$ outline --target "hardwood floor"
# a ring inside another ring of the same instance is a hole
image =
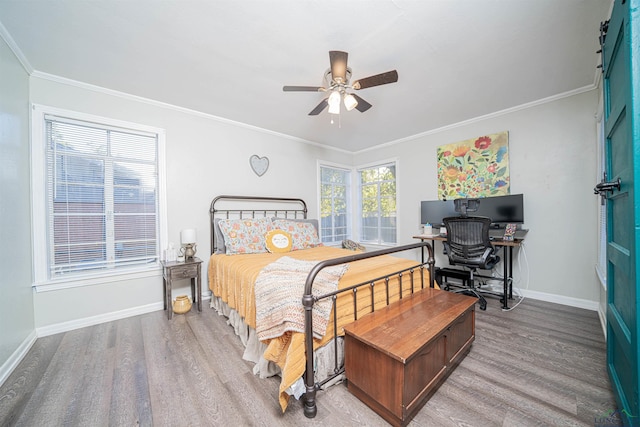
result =
[[[175,316],[171,321],[160,311],[38,339],[26,357],[0,388],[0,425],[5,426],[218,426],[295,426],[308,425],[347,426],[352,425],[385,426],[385,422],[348,392],[344,383],[318,393],[318,416],[314,419],[305,419],[300,403],[293,401],[283,415],[277,401],[278,379],[260,379],[252,374],[252,365],[241,360],[242,345],[226,322],[211,309],[203,307],[203,312]],[[512,312],[501,312],[498,301],[489,299],[487,312],[476,311],[476,339],[468,355],[412,421],[410,426],[463,426],[596,425],[615,405],[605,366],[605,342],[596,312],[527,299]]]

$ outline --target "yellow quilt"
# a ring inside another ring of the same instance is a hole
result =
[[[209,286],[212,292],[240,314],[248,326],[256,329],[256,312],[254,290],[254,283],[262,268],[280,258],[283,254],[262,253],[258,254],[224,255],[211,255],[208,272]],[[265,358],[276,363],[282,371],[279,400],[282,410],[286,409],[289,396],[285,391],[304,373],[306,365],[304,338],[304,333],[288,332],[281,336],[265,341],[267,348],[264,354]],[[338,284],[340,289],[359,283],[370,281],[396,271],[417,265],[416,261],[387,255],[350,263],[349,268]],[[358,318],[373,311],[371,305],[371,286],[366,286],[358,289],[357,293],[349,292],[339,296],[336,302],[338,334],[344,335],[343,326],[354,321],[354,298],[357,298]],[[353,251],[332,247],[323,246],[314,248],[290,252],[285,255],[296,259],[320,261],[354,254]],[[375,283],[374,308],[379,309],[387,305],[387,301],[392,302],[399,299],[400,285],[398,278],[392,278],[386,285],[384,279]],[[328,333],[321,339],[314,339],[314,348],[318,348],[333,339],[334,320],[332,312],[327,329]],[[411,274],[407,271],[401,278],[403,296],[411,292],[412,285]],[[417,290],[421,288],[421,274],[416,270],[413,274],[413,287]],[[428,286],[428,270],[424,269],[424,287]],[[302,289],[305,283],[300,283]]]

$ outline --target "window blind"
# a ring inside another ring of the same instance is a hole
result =
[[[157,262],[159,229],[158,210],[158,135],[60,117],[45,115],[46,143],[47,217],[49,278],[54,278],[65,274],[122,268]]]

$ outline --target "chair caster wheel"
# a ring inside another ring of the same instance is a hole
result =
[[[480,310],[486,311],[487,306],[486,302],[484,303],[480,303],[479,306]]]
[[[446,285],[444,288],[445,291],[450,291],[450,286]]]

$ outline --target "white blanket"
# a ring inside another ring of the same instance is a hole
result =
[[[302,303],[305,281],[309,273],[319,261],[304,261],[285,256],[261,269],[255,284],[256,316],[256,332],[260,340],[267,340],[281,336],[288,331],[300,332],[304,333],[304,309]],[[338,289],[338,282],[348,268],[347,264],[324,268],[316,277],[313,287],[313,295],[321,295],[334,291]],[[325,334],[332,307],[332,300],[329,298],[315,303],[312,311],[313,321],[313,333],[315,338],[321,338]]]

